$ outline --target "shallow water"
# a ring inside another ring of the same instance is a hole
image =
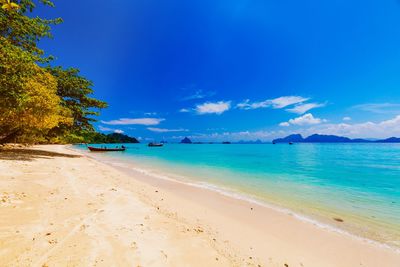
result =
[[[132,164],[137,167],[162,173],[175,179],[186,180],[211,187],[216,186],[266,202],[281,206],[349,231],[400,248],[400,144],[296,144],[292,146],[283,144],[275,145],[231,145],[209,144],[195,145],[167,144],[163,147],[150,148],[142,144],[124,144],[128,149],[124,152],[102,154],[101,156],[126,165]],[[341,218],[344,222],[338,222],[333,219]]]

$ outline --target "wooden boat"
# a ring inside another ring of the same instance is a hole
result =
[[[154,143],[152,142],[147,145],[150,147],[161,147],[164,145],[161,143]]]
[[[88,146],[88,149],[93,152],[102,152],[119,151],[125,151],[126,149],[125,147],[113,148],[99,148]]]

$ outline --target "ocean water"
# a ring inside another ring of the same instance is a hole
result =
[[[139,168],[156,173],[162,173],[166,176],[212,188],[218,188],[243,197],[289,210],[327,225],[398,248],[400,247],[400,144],[297,144],[290,146],[286,144],[241,145],[203,144],[199,145],[167,144],[163,147],[148,147],[143,144],[124,144],[128,148],[125,152],[90,154],[112,162],[122,164],[127,167]],[[339,217],[342,221],[337,221]]]

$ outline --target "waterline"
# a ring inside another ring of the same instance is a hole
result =
[[[399,181],[385,181],[385,178],[391,178],[398,172],[389,162],[385,164],[379,163],[379,167],[368,167],[374,170],[386,170],[377,172],[379,183],[371,183],[377,188],[360,187],[365,181],[360,181],[351,177],[355,184],[350,184],[346,181],[328,180],[333,175],[329,173],[331,167],[327,166],[324,161],[315,156],[313,164],[323,164],[323,172],[317,172],[306,168],[310,162],[306,159],[306,165],[302,164],[302,170],[297,173],[288,175],[283,167],[289,166],[278,162],[279,167],[266,168],[262,166],[258,169],[254,169],[252,154],[258,154],[256,159],[260,159],[262,153],[268,153],[271,146],[233,146],[223,147],[170,145],[166,150],[149,150],[143,146],[133,147],[129,153],[99,155],[103,160],[133,171],[147,172],[160,178],[187,183],[199,187],[205,188],[248,201],[252,201],[265,205],[271,205],[300,218],[345,232],[350,233],[394,247],[399,247],[400,232],[398,207],[396,203],[398,195],[398,188],[388,186]],[[224,156],[229,158],[227,164],[218,164],[218,160],[214,161],[204,161],[204,154],[211,159]],[[353,164],[350,162],[337,172],[347,174],[347,168]],[[288,152],[293,153],[282,146],[285,157],[289,157]],[[331,153],[324,152],[319,156],[332,157]],[[374,162],[363,162],[363,165],[373,165]],[[382,176],[389,169],[391,176]],[[354,165],[353,171],[360,167],[359,163]],[[310,150],[310,147],[304,146],[301,150]],[[334,221],[333,218],[340,218],[343,222]],[[176,151],[180,151],[180,157],[176,158]],[[197,152],[197,158],[192,156],[192,152]],[[396,202],[387,204],[388,199]],[[240,150],[239,157],[231,154],[236,154]],[[234,158],[237,164],[232,164]],[[389,168],[382,168],[383,164]],[[343,158],[343,154],[337,153]],[[279,169],[283,171],[274,172]]]

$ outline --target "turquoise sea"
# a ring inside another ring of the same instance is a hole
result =
[[[197,184],[213,189],[218,188],[242,197],[290,210],[303,216],[348,232],[396,247],[400,247],[400,144],[295,144],[291,146],[284,144],[263,144],[256,145],[232,144],[228,145],[218,144],[194,144],[190,145],[178,144],[167,144],[163,147],[148,147],[143,144],[125,144],[127,151],[123,152],[91,154],[111,162],[122,164],[126,167],[138,168],[163,174],[167,177]]]

